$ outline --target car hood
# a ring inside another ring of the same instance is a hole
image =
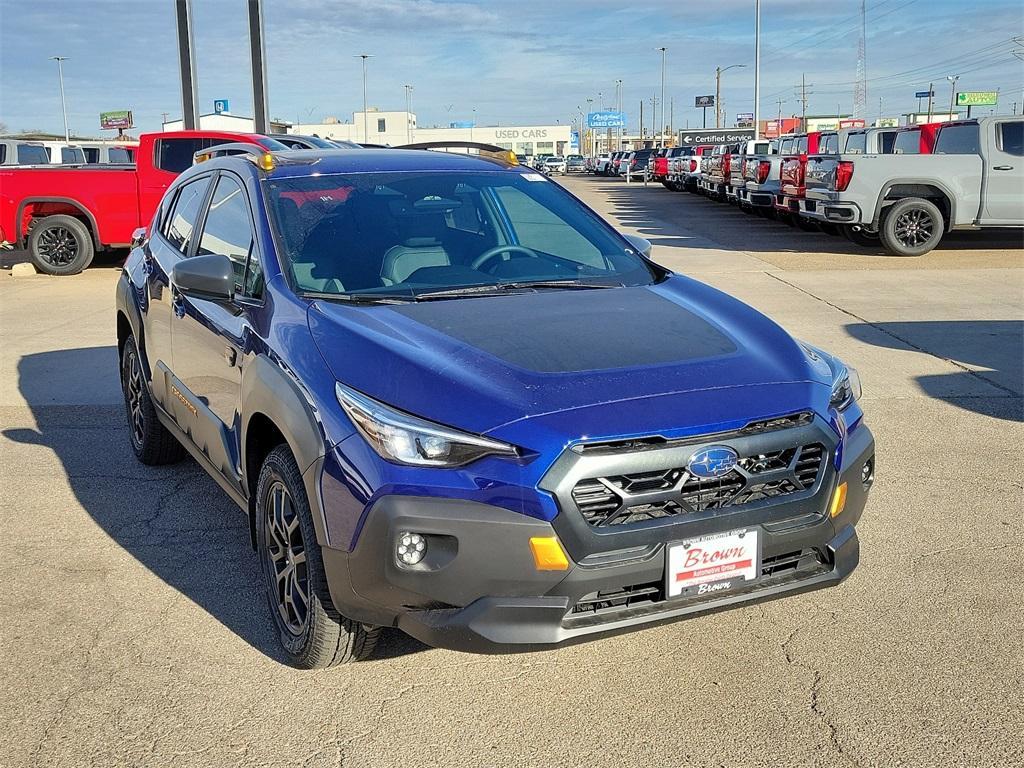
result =
[[[529,447],[531,430],[568,443],[583,438],[610,439],[656,432],[667,436],[715,428],[741,426],[751,420],[811,409],[825,414],[832,377],[826,364],[811,362],[799,344],[775,323],[746,305],[710,287],[678,275],[656,285],[613,289],[548,291],[392,305],[360,306],[316,300],[308,311],[310,332],[338,381],[401,410],[474,433],[488,434]]]

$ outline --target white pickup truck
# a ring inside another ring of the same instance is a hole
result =
[[[900,256],[919,256],[935,248],[947,231],[994,227],[1024,227],[1024,116],[997,116],[943,123],[938,129],[932,154],[841,154],[817,157],[806,169],[806,197],[814,209],[801,212],[809,218],[854,229],[867,239],[877,236],[887,252]]]

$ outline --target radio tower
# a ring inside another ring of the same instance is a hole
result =
[[[867,89],[866,84],[866,5],[865,0],[861,0],[861,32],[859,38],[856,77],[853,104],[853,118],[866,118]]]

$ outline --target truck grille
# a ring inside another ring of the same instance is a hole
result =
[[[583,479],[572,489],[572,497],[581,515],[593,527],[624,526],[647,521],[744,505],[812,490],[823,470],[826,449],[820,442],[801,446],[741,457],[735,468],[721,478],[707,479],[694,476],[683,467],[670,467],[653,471]]]

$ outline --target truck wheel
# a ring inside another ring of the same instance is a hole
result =
[[[854,229],[854,226],[847,225],[841,228],[841,234],[856,245],[871,248],[878,248],[880,244],[879,234],[869,232],[863,229]]]
[[[943,236],[944,221],[941,211],[930,201],[920,198],[906,198],[889,207],[883,215],[879,233],[882,245],[888,253],[898,256],[920,256],[935,248]]]
[[[33,224],[29,236],[29,253],[33,263],[40,272],[59,276],[76,274],[87,268],[93,259],[94,249],[92,237],[88,229],[80,220],[68,215],[52,215],[41,219]]]
[[[121,367],[121,380],[128,422],[130,443],[134,453],[141,463],[152,466],[174,463],[184,458],[186,450],[158,419],[142,369],[135,338],[130,335],[123,345]]]
[[[281,444],[271,451],[262,466],[257,487],[256,518],[257,545],[271,613],[281,642],[290,662],[301,669],[323,668],[365,659],[373,652],[381,629],[367,626],[342,616],[333,605],[328,589],[321,555],[300,471],[288,446]]]

